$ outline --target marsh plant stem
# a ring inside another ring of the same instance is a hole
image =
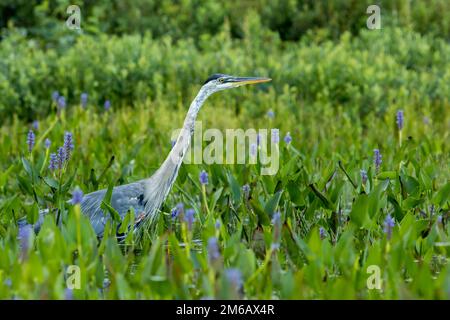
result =
[[[206,192],[206,186],[204,185],[201,186],[202,190],[202,195],[204,206],[206,210],[208,218],[210,215],[210,211],[207,203]]]
[[[190,257],[190,238],[188,230],[187,223],[185,222],[183,223],[182,224],[182,234],[183,240],[185,244],[186,253],[189,259]]]
[[[271,248],[267,250],[265,258],[263,262],[250,278],[247,280],[247,284],[249,284],[254,281],[259,274],[265,269],[269,262],[272,256],[273,249]]]
[[[79,204],[78,204],[74,206],[76,223],[77,241],[77,247],[79,255],[80,256],[82,256],[81,236],[81,209]]]

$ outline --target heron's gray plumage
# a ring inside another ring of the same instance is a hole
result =
[[[113,188],[111,198],[111,205],[119,214],[123,218],[130,209],[133,208],[136,216],[144,212],[145,208],[144,201],[144,192],[145,186],[144,181],[140,181],[124,185]],[[101,236],[103,234],[104,228],[109,217],[109,213],[105,212],[101,209],[101,204],[106,194],[107,189],[105,189],[90,193],[84,196],[81,205],[81,211],[88,216],[97,235]]]

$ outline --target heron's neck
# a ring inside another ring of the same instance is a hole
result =
[[[187,114],[181,131],[177,138],[176,142],[164,163],[169,162],[178,166],[180,166],[189,147],[190,143],[194,130],[195,122],[199,111],[205,101],[210,95],[211,93],[203,87],[202,87],[190,106]]]
[[[159,169],[149,178],[145,180],[145,199],[146,203],[145,210],[146,214],[152,216],[151,222],[158,216],[154,214],[159,208],[167,196],[177,176],[184,157],[190,144],[191,137],[194,131],[194,127],[198,112],[205,101],[212,92],[211,92],[203,86],[191,104],[184,122],[183,127],[170,153]]]

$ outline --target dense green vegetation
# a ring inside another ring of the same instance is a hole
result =
[[[369,5],[377,4],[382,8],[383,26],[396,26],[407,27],[423,34],[432,34],[448,38],[450,34],[449,2],[445,0],[380,0],[376,1],[364,0],[353,1],[343,0],[248,0],[240,1],[190,0],[181,1],[165,0],[135,0],[126,2],[119,0],[80,0],[75,2],[68,0],[5,0],[0,3],[0,27],[13,26],[21,29],[34,38],[50,43],[66,46],[74,40],[73,33],[61,27],[61,22],[67,18],[66,10],[69,5],[76,4],[82,9],[83,32],[96,35],[104,33],[111,34],[128,34],[149,32],[155,37],[169,36],[175,39],[193,38],[198,40],[205,35],[213,35],[221,29],[226,20],[230,23],[232,37],[241,39],[245,32],[245,21],[249,13],[254,12],[260,16],[264,27],[278,33],[283,40],[297,40],[310,31],[321,31],[326,33],[327,37],[339,38],[342,33],[348,31],[355,35],[366,26],[366,10]]]
[[[118,0],[110,8],[106,1],[86,2],[84,34],[66,30],[58,24],[65,18],[65,1],[4,2],[0,8],[4,17],[0,53],[0,251],[0,298],[36,299],[169,299],[231,298],[286,299],[404,299],[409,298],[450,299],[450,175],[449,169],[450,73],[449,17],[443,17],[447,1],[382,1],[386,10],[382,30],[365,30],[366,5],[343,1],[247,1],[237,7],[212,1],[153,2],[141,0],[124,9]],[[122,222],[112,219],[100,241],[78,206],[66,203],[79,189],[86,193],[150,176],[170,152],[172,131],[181,126],[188,105],[208,75],[215,72],[272,77],[272,83],[217,93],[209,99],[199,115],[204,128],[280,128],[280,169],[275,176],[260,176],[260,165],[183,165],[176,184],[163,207],[156,230],[137,240],[131,232],[121,244],[115,236],[118,224],[123,231],[133,223],[130,213]],[[34,224],[39,209],[49,208],[60,212],[63,226],[56,226],[57,213],[48,215],[39,234],[23,233],[20,240],[16,221],[22,216]],[[50,157],[63,145],[65,132],[73,133],[73,154],[62,169],[50,170]],[[70,290],[66,288],[67,266],[78,265],[81,271],[81,289]],[[368,266],[379,266],[383,289],[367,289]],[[202,186],[198,178],[202,169],[208,173],[209,183]],[[191,207],[195,212],[192,227],[185,217]],[[183,202],[184,209],[174,218],[172,209]],[[374,149],[380,150],[382,162],[374,163]],[[54,91],[65,97],[65,103],[51,98]],[[399,110],[404,112],[403,125],[396,124]],[[139,17],[160,13],[154,20]],[[87,103],[81,102],[81,93],[87,93]],[[289,131],[292,141],[283,140]]]
[[[269,75],[275,80],[271,88],[279,95],[289,95],[293,107],[300,101],[330,105],[333,109],[342,106],[360,109],[360,114],[383,111],[390,105],[396,105],[400,108],[407,103],[422,109],[440,113],[447,107],[450,99],[450,45],[441,39],[436,39],[400,29],[385,29],[381,32],[365,31],[356,39],[345,33],[338,43],[316,37],[308,37],[297,43],[284,43],[274,34],[261,28],[257,16],[248,18],[247,37],[243,40],[231,40],[226,28],[214,37],[208,37],[197,43],[188,39],[174,43],[168,38],[154,40],[149,36],[100,37],[80,36],[78,43],[61,54],[52,49],[43,50],[18,35],[4,40],[0,52],[0,69],[5,71],[0,74],[0,114],[3,118],[16,114],[29,120],[48,114],[51,109],[51,93],[56,90],[66,97],[68,104],[79,104],[81,92],[89,92],[90,100],[100,105],[106,98],[112,100],[115,106],[133,105],[163,97],[173,108],[178,102],[187,105],[198,87],[210,74],[223,70],[236,74],[254,74]]]

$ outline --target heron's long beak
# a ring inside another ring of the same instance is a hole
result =
[[[259,77],[231,77],[227,79],[226,78],[226,82],[234,84],[232,85],[234,86],[238,86],[250,84],[254,84],[268,82],[272,80],[271,78]]]

